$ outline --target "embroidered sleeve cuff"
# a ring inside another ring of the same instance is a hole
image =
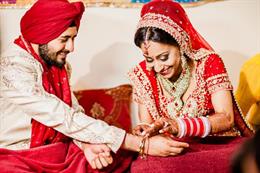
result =
[[[115,154],[121,146],[124,140],[126,133],[125,131],[119,128],[112,126],[111,127],[111,131],[110,135],[113,137],[109,137],[113,139],[111,143],[107,143],[108,147],[111,148],[111,149]]]
[[[231,83],[227,74],[226,73],[224,74],[219,74],[208,78],[206,81],[208,88],[210,94],[214,93],[218,91],[225,90],[232,90],[233,88]]]

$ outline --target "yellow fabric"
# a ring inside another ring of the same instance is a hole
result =
[[[240,72],[240,76],[238,88],[236,92],[236,98],[241,108],[244,115],[246,115],[246,120],[253,125],[260,125],[260,54],[257,54],[244,63]]]

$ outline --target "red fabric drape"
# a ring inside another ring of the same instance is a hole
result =
[[[146,160],[142,160],[140,157],[132,163],[130,172],[132,173],[192,173],[232,173],[231,169],[232,157],[234,153],[238,150],[240,146],[247,138],[241,137],[231,138],[233,137],[208,137],[197,141],[190,141],[189,143],[190,147],[182,154],[177,156],[171,157],[156,157],[148,156]]]
[[[100,170],[93,170],[87,162],[83,153],[73,142],[67,143],[60,143],[51,144],[35,148],[24,150],[14,151],[6,149],[0,148],[0,157],[1,173],[30,173],[34,172],[41,173],[122,173],[127,171],[132,160],[133,153],[123,150],[119,150],[117,154],[113,156],[114,162],[108,167],[104,169]]]

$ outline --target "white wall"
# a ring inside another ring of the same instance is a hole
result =
[[[133,39],[136,26],[139,16],[140,9],[100,8],[87,8],[83,16],[80,30],[75,45],[75,51],[68,57],[73,67],[72,84],[74,89],[97,88],[110,87],[125,83],[129,83],[126,74],[129,68],[143,59],[140,52],[134,45]],[[228,0],[208,4],[193,8],[187,8],[186,10],[193,24],[197,29],[220,55],[224,60],[231,77],[233,84],[237,87],[239,69],[245,60],[260,51],[260,0]],[[0,51],[5,50],[7,46],[19,33],[19,20],[27,9],[1,9],[0,12],[0,42]]]

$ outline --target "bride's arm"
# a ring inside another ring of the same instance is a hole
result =
[[[223,91],[220,91],[213,93],[211,97],[213,106],[214,107],[215,113],[212,115],[208,116],[209,121],[211,125],[211,133],[217,133],[223,131],[229,130],[234,124],[233,101],[232,103],[232,100],[231,91],[227,91],[221,90]]]
[[[146,107],[144,107],[146,106],[142,104],[138,104],[138,112],[139,122],[142,123],[149,123],[149,124],[153,122],[153,120],[148,111]]]
[[[154,131],[153,127],[152,129],[151,126],[152,122],[153,124],[153,120],[145,106],[142,104],[138,103],[138,122],[137,126],[134,127],[132,131],[133,134],[138,136],[142,136],[146,135],[142,132],[146,131],[146,134],[150,133],[150,136],[152,136],[152,132],[149,131],[153,130]]]

